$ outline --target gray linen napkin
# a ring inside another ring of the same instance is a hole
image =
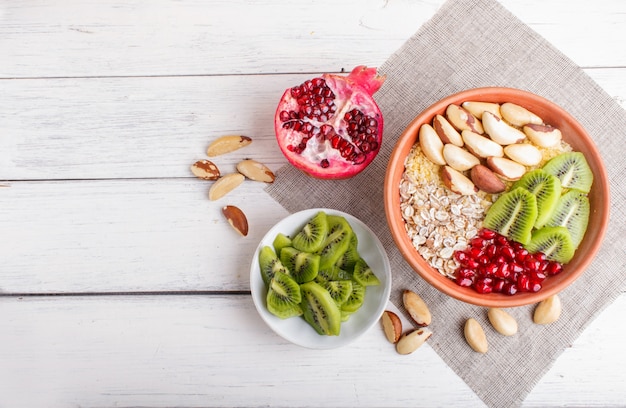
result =
[[[324,181],[312,179],[290,166],[280,169],[275,182],[265,190],[290,212],[316,207],[328,207],[345,211],[361,219],[377,233],[389,255],[393,273],[392,302],[402,310],[401,291],[410,288],[423,296],[434,316],[432,326],[434,333],[428,343],[489,407],[518,406],[565,348],[569,346],[592,320],[623,291],[625,285],[626,211],[626,163],[623,159],[623,133],[626,128],[626,113],[574,63],[510,13],[494,0],[450,0],[378,69],[387,76],[387,81],[375,96],[383,112],[385,120],[385,134],[380,154],[365,171],[352,179],[339,181]],[[529,90],[559,104],[576,117],[591,135],[602,154],[611,179],[612,197],[611,222],[600,252],[583,276],[561,294],[564,312],[558,321],[548,326],[532,324],[533,305],[507,310],[519,321],[519,332],[513,339],[498,335],[491,327],[486,317],[486,309],[466,304],[441,294],[422,280],[404,260],[395,246],[386,223],[383,202],[383,180],[390,153],[400,133],[418,113],[445,96],[465,89],[484,86],[506,86]],[[464,341],[462,327],[468,317],[475,317],[484,327],[490,343],[490,349],[486,356],[473,352]],[[307,194],[293,194],[296,190]]]

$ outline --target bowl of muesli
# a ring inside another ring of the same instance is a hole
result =
[[[511,307],[535,303],[562,291],[582,274],[599,250],[607,227],[609,215],[609,189],[607,172],[592,138],[575,118],[558,105],[538,95],[519,89],[496,87],[469,89],[449,96],[433,104],[414,119],[399,137],[390,158],[385,180],[384,198],[387,221],[396,244],[406,261],[427,282],[447,295],[468,303],[491,307]]]

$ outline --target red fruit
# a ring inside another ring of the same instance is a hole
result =
[[[275,117],[275,132],[280,149],[291,164],[316,178],[329,179],[339,179],[352,177],[367,167],[375,157],[380,149],[383,133],[383,116],[372,96],[384,82],[385,77],[377,74],[376,69],[358,65],[348,76],[328,74],[306,81],[302,84],[286,90],[279,103]]]

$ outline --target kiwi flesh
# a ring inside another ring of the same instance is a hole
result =
[[[297,282],[288,275],[281,272],[276,272],[270,282],[266,298],[268,311],[281,319],[285,319],[290,317],[299,316],[303,314],[300,304],[302,299],[300,287]]]
[[[360,255],[358,251],[358,240],[357,235],[353,233],[351,236],[350,243],[347,250],[339,257],[335,265],[347,271],[352,271],[357,260],[360,259]]]
[[[278,233],[274,239],[272,244],[277,255],[280,256],[280,252],[282,248],[289,246],[293,246],[292,241],[290,237],[282,233]]]
[[[323,283],[322,285],[329,293],[338,306],[341,306],[349,297],[352,291],[352,280],[332,280]]]
[[[556,176],[561,182],[562,187],[571,189],[575,189],[585,193],[589,193],[593,182],[593,174],[582,152],[565,152],[549,160],[542,168],[545,171]]]
[[[330,281],[341,280],[352,280],[352,275],[348,272],[335,265],[330,268],[324,269],[319,269],[317,277],[316,275],[315,281],[319,283]]]
[[[517,181],[512,185],[511,189],[522,187],[535,195],[537,203],[537,217],[534,226],[536,228],[541,228],[548,222],[554,211],[561,195],[562,190],[560,180],[555,176],[541,169],[536,169],[526,173],[522,178]]]
[[[353,279],[360,284],[366,287],[369,286],[375,286],[380,285],[380,281],[373,271],[365,261],[361,258],[356,262],[353,273]]]
[[[555,261],[564,264],[571,260],[575,252],[575,247],[573,243],[568,229],[562,226],[550,226],[538,229],[533,232],[530,242],[526,245],[526,249],[532,253],[540,252],[546,255],[547,259]]]
[[[494,202],[487,213],[483,222],[483,226],[522,244],[525,245],[531,240],[531,233],[537,217],[537,200],[534,194],[521,187],[518,187],[503,194]]]
[[[328,229],[328,222],[326,213],[320,211],[308,221],[298,233],[292,238],[292,246],[300,251],[312,253],[317,252],[321,247],[327,237]]]
[[[366,288],[362,285],[355,281],[352,281],[352,291],[350,295],[346,301],[341,305],[341,310],[344,312],[353,313],[357,311],[361,307],[364,302]]]
[[[324,335],[335,336],[340,334],[341,316],[340,309],[327,290],[316,282],[308,282],[301,285],[300,286],[302,296],[301,307],[303,311],[303,317],[319,334]]]
[[[584,194],[576,190],[571,190],[561,196],[551,217],[546,224],[548,226],[561,226],[567,228],[570,234],[573,245],[576,249],[582,240],[587,229],[590,212],[590,205],[588,197]]]
[[[301,251],[291,247],[284,247],[281,251],[281,255],[280,259],[284,266],[288,269],[290,274],[297,283],[303,283],[311,281],[317,276],[319,269],[319,255]]]
[[[320,268],[325,269],[333,266],[337,261],[347,250],[350,244],[350,240],[353,233],[352,229],[346,219],[340,216],[329,215],[327,216],[328,226],[328,232],[320,248],[317,252],[320,256]]]
[[[289,275],[289,272],[284,266],[271,247],[265,246],[260,249],[259,255],[259,263],[261,275],[266,287],[268,287],[272,278],[273,278],[276,272],[281,272]]]

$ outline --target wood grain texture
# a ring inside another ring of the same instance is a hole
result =
[[[287,343],[272,332],[259,317],[249,296],[141,296],[0,298],[0,345],[0,361],[4,362],[0,375],[0,405],[13,407],[110,406],[128,407],[135,406],[165,407],[248,406],[311,407],[332,405],[338,407],[370,407],[443,406],[476,407],[484,406],[462,381],[451,372],[427,344],[411,355],[399,356],[384,337],[382,329],[376,326],[349,347],[324,351],[309,350]],[[626,398],[621,372],[625,359],[621,351],[624,328],[605,323],[618,319],[626,304],[626,297],[622,297],[568,349],[528,398],[524,407],[593,406],[620,406]],[[437,341],[435,333],[429,341]]]

